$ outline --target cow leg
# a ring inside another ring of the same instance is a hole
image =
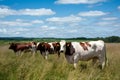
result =
[[[104,59],[101,63],[101,69],[104,69],[105,65],[105,61]]]
[[[47,56],[45,56],[46,61],[47,60]]]
[[[95,65],[97,61],[98,58],[96,57],[95,56],[92,60],[92,64]]]
[[[41,53],[45,60],[46,59],[47,61],[47,56],[48,52],[41,52]]]
[[[34,59],[35,56],[35,52],[33,51],[31,51],[31,54]]]
[[[19,51],[15,52],[15,55],[18,56],[19,56]]]
[[[77,68],[78,56],[79,55],[75,55],[73,58],[74,62],[74,68],[76,69]]]
[[[33,46],[32,51],[33,57],[37,51],[35,46],[34,48]]]
[[[47,61],[48,56],[47,58],[48,54],[48,51],[46,51],[45,54],[45,58]]]
[[[21,52],[20,51],[16,51],[15,54],[17,56],[19,56]]]
[[[20,54],[22,58],[23,52],[24,51],[20,51]]]
[[[74,63],[74,67],[76,70],[77,66],[77,63]]]
[[[18,51],[18,55],[21,55],[21,51]]]
[[[45,60],[45,52],[41,52],[41,54]]]
[[[99,56],[100,58],[99,59],[101,67],[101,69],[104,69],[105,66],[107,62],[106,63],[107,60],[105,48],[101,51],[101,55]]]
[[[33,57],[34,56],[35,56],[36,51],[34,50],[31,51]]]
[[[100,68],[103,69],[104,69],[105,65],[106,61],[105,63],[105,59],[106,58],[103,57],[99,58]]]
[[[104,69],[105,65],[105,61],[103,61],[102,64],[102,69]]]
[[[58,58],[60,58],[60,52],[58,52]]]
[[[33,51],[33,56],[35,56],[35,51]]]

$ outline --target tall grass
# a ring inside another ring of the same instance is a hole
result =
[[[24,53],[23,56],[16,56],[13,51],[9,50],[8,49],[8,45],[4,45],[0,46],[0,80],[120,80],[120,54],[119,50],[120,48],[120,44],[116,43],[108,43],[107,46],[107,55],[109,63],[109,64],[104,70],[100,70],[97,66],[98,65],[93,66],[91,62],[91,61],[86,62],[82,62],[80,61],[77,66],[77,69],[74,69],[72,64],[68,64],[63,54],[62,53],[60,58],[57,57],[57,54],[48,56],[48,60],[43,59],[43,58],[38,51],[33,57],[31,53]]]

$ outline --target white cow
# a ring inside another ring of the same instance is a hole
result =
[[[61,52],[65,52],[65,56],[68,62],[72,64],[74,64],[74,68],[76,68],[76,65],[80,59],[82,61],[87,61],[91,59],[92,59],[95,64],[96,60],[99,60],[99,62],[101,66],[102,70],[103,69],[106,63],[106,58],[107,60],[106,55],[106,50],[104,41],[100,40],[96,41],[84,42],[67,42],[63,40],[61,41],[60,42],[60,47],[61,45],[60,50]]]

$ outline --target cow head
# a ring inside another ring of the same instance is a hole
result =
[[[75,54],[75,50],[72,44],[70,43],[72,42],[67,42],[65,46],[66,49],[65,54],[66,55],[73,55],[74,52]]]
[[[50,46],[51,47],[47,42],[41,42],[43,43],[39,43],[37,47],[37,51],[38,50],[45,52],[46,51],[50,51],[51,50]]]
[[[17,48],[16,44],[18,43],[8,43],[10,44],[9,49],[14,50],[12,51],[16,52],[16,46]]]
[[[16,46],[16,44],[14,43],[8,43],[10,44],[9,49],[14,49]]]
[[[65,47],[66,41],[65,40],[61,40],[60,43],[60,52],[64,52],[65,51]]]
[[[55,51],[59,51],[60,49],[60,43],[58,42],[54,44],[56,45],[54,47]]]
[[[29,45],[32,47],[37,47],[37,43],[33,41],[32,42],[31,41]]]
[[[38,44],[37,45],[37,50],[44,51],[45,51],[45,45],[44,44],[46,43],[42,42]]]
[[[35,45],[37,45],[37,43],[33,41],[31,43]]]

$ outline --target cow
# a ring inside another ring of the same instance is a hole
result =
[[[105,66],[107,58],[106,55],[106,49],[104,41],[100,40],[96,41],[82,42],[66,42],[65,40],[61,40],[63,41],[60,41],[60,47],[61,45],[60,50],[60,52],[64,52],[65,53],[65,57],[68,62],[69,63],[74,64],[74,68],[78,67],[77,66],[77,63],[80,61],[87,61],[92,59],[94,64],[95,64],[98,59],[102,70]]]
[[[51,50],[52,48],[52,53],[57,54],[58,54],[58,57],[60,57],[60,43],[58,42],[49,42],[48,45],[49,43]]]
[[[40,42],[42,43],[38,43],[37,46],[37,50],[39,50],[42,56],[46,59],[47,59],[48,54],[53,54],[57,53],[59,58],[60,57],[60,53],[59,49],[60,51],[60,46],[59,42],[48,42],[50,43],[46,42]]]
[[[13,50],[16,54],[17,56],[20,52],[21,54],[22,55],[21,51],[22,52],[31,51],[33,54],[34,55],[36,51],[36,42],[29,42],[27,43],[10,43],[9,49]],[[18,54],[18,52],[19,52],[19,53]]]

